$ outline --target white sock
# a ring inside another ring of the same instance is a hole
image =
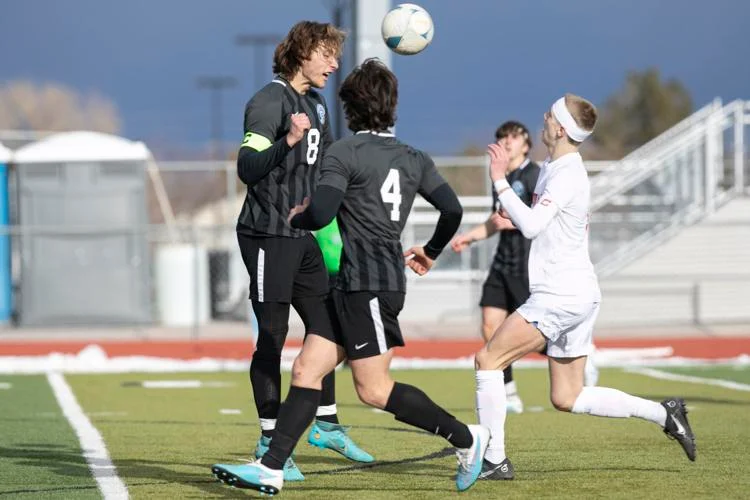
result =
[[[597,416],[617,418],[635,417],[650,421],[664,427],[667,417],[665,408],[658,403],[631,395],[615,389],[602,387],[584,387],[582,391],[576,400],[572,409],[572,413],[583,413]]]
[[[337,415],[337,409],[336,404],[331,404],[333,405],[319,406],[316,412],[316,417],[324,416]]]
[[[504,388],[505,386],[505,390],[506,396],[516,395],[517,393],[517,389],[515,381],[512,381],[505,383]]]
[[[260,418],[260,426],[262,431],[267,431],[274,430],[275,428],[276,423],[276,419],[274,419]]]
[[[505,459],[504,427],[506,415],[506,394],[504,384],[503,370],[476,370],[476,398],[477,412],[479,423],[490,429],[491,435],[485,458],[496,465]]]

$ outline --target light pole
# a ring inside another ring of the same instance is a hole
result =
[[[345,134],[345,123],[342,105],[338,99],[338,91],[343,81],[343,76],[349,72],[349,68],[353,68],[356,64],[357,57],[356,50],[357,41],[356,22],[356,14],[357,0],[323,0],[331,9],[331,14],[332,22],[336,27],[343,28],[349,25],[349,36],[345,48],[349,47],[349,54],[342,54],[339,70],[334,73],[334,86],[333,90],[334,98],[334,102],[328,106],[336,109],[333,114],[332,131],[335,139],[341,139]],[[348,9],[350,15],[347,24],[345,21],[345,14]]]
[[[265,62],[263,58],[263,48],[267,46],[276,46],[281,41],[283,37],[277,34],[240,34],[235,39],[235,44],[242,46],[250,46],[254,48],[254,61],[255,69],[254,71],[255,87],[254,91],[259,91],[263,84],[263,69]]]
[[[222,92],[226,89],[231,88],[237,85],[237,81],[234,77],[226,76],[213,75],[211,76],[200,76],[196,79],[196,83],[199,89],[208,89],[211,93],[211,138],[212,146],[211,159],[218,162],[222,159],[222,155],[220,143],[222,138],[222,110]]]

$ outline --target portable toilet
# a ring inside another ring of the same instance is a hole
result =
[[[17,173],[18,223],[20,230],[20,281],[19,318],[22,325],[49,326],[71,325],[150,324],[152,315],[146,186],[146,168],[150,153],[144,144],[108,134],[80,131],[55,134],[17,150],[12,157]]]

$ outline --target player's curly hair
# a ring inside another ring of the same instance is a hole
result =
[[[294,25],[286,36],[275,49],[273,60],[273,72],[291,79],[297,72],[305,60],[309,60],[315,50],[321,49],[333,53],[337,59],[341,57],[346,33],[340,29],[329,23],[320,23],[312,21],[301,21]]]
[[[398,82],[396,77],[378,58],[369,58],[351,72],[342,83],[339,93],[347,120],[349,129],[356,132],[362,130],[384,131],[395,125],[398,94]]]

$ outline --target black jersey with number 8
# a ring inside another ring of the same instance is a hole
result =
[[[302,95],[296,92],[285,79],[277,77],[254,95],[248,103],[245,111],[243,147],[249,147],[257,151],[262,151],[286,136],[290,128],[290,116],[294,113],[306,113],[310,120],[311,127],[278,166],[274,168],[258,182],[248,187],[247,195],[238,220],[237,232],[250,235],[268,235],[298,237],[305,235],[308,231],[291,228],[286,220],[290,209],[311,195],[318,175],[323,153],[332,141],[327,107],[323,96],[313,89]]]

